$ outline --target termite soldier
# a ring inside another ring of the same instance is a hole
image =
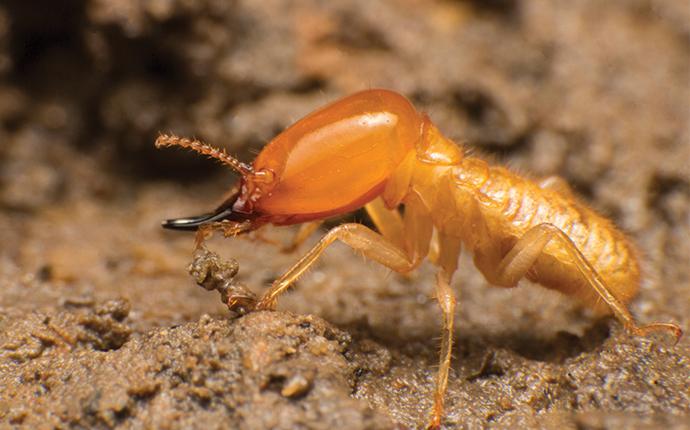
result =
[[[285,225],[305,223],[295,239],[299,243],[324,219],[365,207],[378,232],[356,223],[341,224],[330,231],[271,287],[253,307],[258,310],[274,310],[278,296],[309,268],[326,248],[337,239],[396,272],[405,273],[417,267],[427,255],[438,268],[435,292],[443,314],[442,350],[429,428],[440,427],[451,355],[456,298],[449,285],[456,270],[462,245],[474,254],[474,263],[492,285],[513,288],[522,277],[575,297],[591,307],[610,311],[631,334],[642,335],[662,330],[677,339],[683,334],[677,325],[668,323],[637,324],[626,306],[639,289],[640,275],[637,254],[631,242],[609,221],[575,198],[564,181],[553,177],[537,183],[505,169],[465,155],[462,147],[443,137],[426,115],[418,113],[405,97],[387,90],[373,89],[351,95],[314,112],[289,127],[266,146],[250,166],[236,160],[224,152],[194,140],[161,135],[155,145],[186,147],[219,160],[242,174],[241,181],[229,198],[211,213],[202,216],[165,221],[164,228],[198,230],[198,245],[214,229],[230,236],[253,231],[266,224]],[[438,241],[434,255],[430,255],[432,236]],[[397,210],[404,204],[404,216]]]

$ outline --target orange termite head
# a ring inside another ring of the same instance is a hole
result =
[[[255,228],[266,223],[284,225],[325,218],[355,210],[381,194],[388,179],[407,154],[414,149],[422,137],[424,119],[406,98],[392,91],[376,89],[359,92],[339,100],[306,116],[275,137],[261,152],[250,167],[216,150],[195,148],[191,144],[186,146],[227,163],[242,175],[238,190],[212,213],[196,217],[167,221],[164,227],[179,229],[194,229],[205,223],[224,220],[241,222],[249,220]],[[170,146],[163,141],[157,146]]]

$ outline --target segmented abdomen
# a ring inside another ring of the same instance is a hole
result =
[[[543,223],[553,224],[569,237],[603,279],[613,294],[623,301],[627,301],[636,293],[639,282],[639,266],[635,249],[626,237],[609,221],[569,194],[550,189],[541,188],[538,184],[501,167],[492,167],[480,160],[469,159],[463,162],[462,173],[459,169],[455,172],[467,178],[472,177],[472,187],[479,202],[482,216],[486,221],[493,239],[504,245],[507,253],[510,247],[531,228]],[[569,256],[557,242],[552,240],[527,277],[545,286],[580,297],[595,308],[599,303],[591,288],[583,283],[582,277],[570,260]]]

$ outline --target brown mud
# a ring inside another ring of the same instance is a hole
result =
[[[593,207],[611,217],[632,236],[644,255],[646,279],[631,309],[641,322],[674,321],[690,332],[690,6],[678,0],[549,1],[537,0],[421,0],[328,2],[71,0],[62,2],[7,0],[0,5],[0,428],[415,428],[425,422],[430,406],[437,359],[440,316],[432,297],[434,272],[427,265],[410,277],[396,276],[336,244],[280,304],[280,311],[232,316],[213,292],[197,286],[186,270],[192,259],[193,235],[161,230],[160,220],[208,211],[234,181],[233,174],[192,153],[152,148],[158,132],[199,137],[249,160],[263,144],[289,123],[336,97],[369,87],[388,87],[404,93],[450,137],[467,142],[490,157],[539,176],[562,174]],[[445,428],[690,428],[690,335],[675,346],[627,335],[614,320],[597,318],[565,297],[527,283],[513,290],[489,288],[465,255],[455,285],[460,297]],[[236,280],[258,293],[299,257],[260,241],[212,239],[208,248],[240,263]],[[269,239],[287,241],[289,230],[267,230]]]

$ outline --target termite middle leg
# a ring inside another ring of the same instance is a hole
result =
[[[495,264],[492,273],[488,270],[488,261],[477,261],[478,266],[485,274],[490,282],[503,286],[510,287],[515,285],[527,272],[534,264],[548,243],[553,240],[568,253],[573,263],[590,286],[629,332],[638,335],[646,335],[652,332],[659,331],[669,332],[677,340],[681,335],[681,330],[677,325],[666,323],[654,323],[639,327],[624,304],[615,297],[607,287],[601,277],[574,243],[562,230],[551,224],[545,223],[533,227],[523,235],[503,259]],[[475,254],[480,260],[493,253],[480,250]]]
[[[414,268],[414,263],[409,259],[404,250],[394,245],[384,237],[361,224],[350,223],[338,226],[332,229],[309,251],[292,267],[272,284],[271,288],[265,293],[257,305],[257,309],[271,309],[275,308],[277,297],[288,289],[290,285],[310,267],[325,250],[331,244],[336,240],[340,240],[352,248],[360,251],[366,256],[399,273],[404,273]]]
[[[461,248],[461,241],[457,238],[441,235],[439,239],[439,254],[437,264],[441,267],[436,277],[436,284],[435,291],[437,300],[442,313],[443,322],[441,340],[441,350],[434,394],[434,402],[428,429],[434,429],[440,427],[441,419],[443,412],[444,401],[447,388],[451,360],[454,331],[454,322],[456,302],[456,297],[450,285],[453,275],[456,270]]]

